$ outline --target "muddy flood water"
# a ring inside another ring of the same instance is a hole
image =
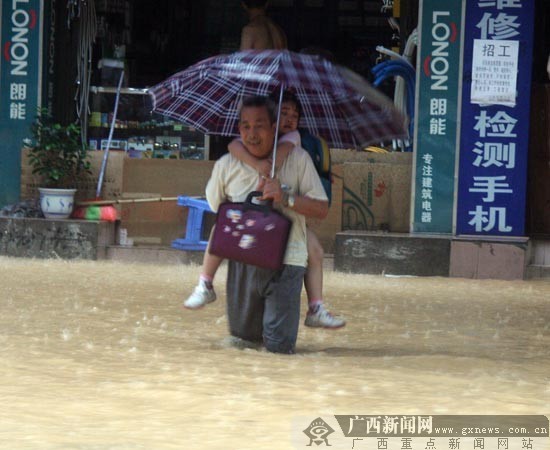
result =
[[[441,278],[395,278],[326,272],[325,295],[330,308],[348,318],[348,326],[335,332],[300,327],[296,356],[271,355],[263,350],[235,348],[228,337],[225,309],[225,267],[216,278],[218,301],[198,311],[183,310],[181,303],[194,286],[199,275],[199,266],[160,266],[106,262],[78,262],[0,258],[0,447],[8,449],[108,449],[274,449],[311,448],[301,430],[317,417],[334,418],[334,414],[550,414],[550,281],[488,281]]]

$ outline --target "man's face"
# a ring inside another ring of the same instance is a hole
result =
[[[241,111],[239,127],[241,138],[248,150],[254,156],[260,158],[264,158],[270,155],[273,149],[273,143],[275,131],[275,124],[271,123],[267,107],[243,107]]]
[[[287,133],[291,131],[295,131],[298,127],[299,118],[299,114],[295,104],[292,102],[284,102],[281,104],[280,125],[280,129],[279,131],[283,134]]]

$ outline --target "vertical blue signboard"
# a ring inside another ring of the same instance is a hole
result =
[[[21,173],[20,155],[23,139],[29,136],[29,127],[36,117],[41,95],[41,75],[42,63],[41,59],[42,25],[42,0],[1,0],[1,49],[2,54],[0,66],[0,206],[19,201]]]
[[[530,91],[534,18],[534,0],[467,0],[465,28],[461,134],[457,210],[457,234],[519,236],[524,235],[528,143],[529,135]]]
[[[459,67],[462,25],[462,0],[422,0],[420,6],[420,28],[419,55],[417,72],[416,119],[414,150],[414,174],[412,228],[413,232],[444,233],[451,233],[454,207],[459,87],[460,72]]]

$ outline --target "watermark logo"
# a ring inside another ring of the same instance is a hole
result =
[[[318,416],[314,421],[311,416],[301,416],[293,418],[292,437],[293,448],[297,449],[325,447],[342,449],[367,450],[550,450],[550,430],[548,417],[541,415],[381,415],[325,415],[326,420]]]
[[[311,446],[314,442],[318,447],[322,442],[327,446],[331,446],[328,441],[328,436],[335,431],[321,418],[319,417],[312,421],[311,424],[302,432],[311,440],[307,446]]]

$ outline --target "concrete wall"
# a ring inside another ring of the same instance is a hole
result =
[[[19,257],[75,259],[102,259],[106,257],[107,246],[115,244],[115,223],[111,222],[86,221],[76,220],[52,220],[28,218],[0,218],[0,255]]]
[[[436,235],[416,235],[405,233],[381,233],[350,231],[344,231],[337,234],[335,246],[334,270],[357,273],[423,276],[445,276],[478,279],[498,279],[513,280],[534,277],[528,270],[529,265],[530,247],[528,238],[501,238],[483,239],[475,236],[467,237],[456,237]]]

